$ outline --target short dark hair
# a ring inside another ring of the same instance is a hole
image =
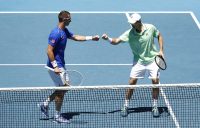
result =
[[[64,10],[62,11],[58,14],[58,18],[59,22],[63,22],[64,18],[66,18],[69,14],[70,16],[70,12]]]

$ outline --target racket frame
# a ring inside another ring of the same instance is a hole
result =
[[[167,66],[165,59],[161,56],[160,55],[156,55],[155,57],[155,62],[158,67],[162,70],[166,70]],[[165,67],[163,69],[156,60],[158,60],[156,58],[159,58],[160,61],[161,59],[164,63]]]

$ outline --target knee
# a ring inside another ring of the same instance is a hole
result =
[[[66,92],[67,91],[58,91],[56,94],[56,96],[60,98],[64,97],[64,96]]]
[[[153,79],[152,80],[152,84],[159,84],[159,79],[157,78]]]
[[[137,83],[137,79],[135,78],[130,78],[129,83],[129,85],[135,85]]]

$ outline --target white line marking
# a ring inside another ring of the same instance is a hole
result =
[[[175,115],[169,102],[166,95],[165,94],[162,88],[160,88],[162,96],[164,97],[164,100],[166,104],[170,114],[172,117],[172,118],[174,121],[177,128],[181,128],[180,127],[179,123]]]
[[[193,12],[190,13],[194,21],[197,25],[200,30],[200,23]]]
[[[65,65],[72,66],[130,66],[133,64],[67,64]],[[0,64],[0,66],[44,66],[47,64]]]
[[[200,85],[200,83],[181,83],[177,84],[160,84],[156,85],[148,84],[139,84],[134,86],[130,85],[103,85],[87,86],[78,86],[62,87],[49,86],[47,87],[48,86],[40,87],[30,87],[32,86],[26,87],[14,87],[4,88],[0,88],[0,91],[11,90],[9,91],[18,90],[39,90],[54,89],[52,90],[59,89],[63,90],[70,89],[125,89],[129,88],[127,89],[140,88],[148,88],[161,87],[159,88],[166,87],[164,88],[169,87],[199,87]],[[169,101],[167,99],[167,104],[169,105]],[[166,99],[166,95],[163,93],[165,97],[166,100],[167,98]],[[173,113],[172,109],[171,110]]]
[[[197,25],[200,30],[200,24],[194,13],[191,11],[72,11],[69,13],[77,13],[84,14],[82,13],[94,14],[105,13],[103,14],[110,13],[108,14],[115,13],[119,13],[123,14],[126,13],[124,14],[133,13],[137,13],[135,12],[139,13],[154,14],[189,14],[187,13],[191,14],[191,15],[193,19]],[[55,13],[56,14],[60,12],[58,11],[0,11],[0,14],[53,14]]]
[[[133,12],[142,13],[168,13],[166,14],[171,13],[184,14],[191,13],[191,11],[70,11],[70,13],[89,13],[93,14],[100,13],[123,13],[121,14],[128,13],[135,13]],[[1,12],[0,13],[1,14],[24,14],[29,13],[27,14],[32,13],[36,13],[37,15],[37,13],[41,14],[39,13],[44,14],[59,13],[59,11],[3,11]]]
[[[179,122],[177,120],[175,115],[169,102],[166,95],[165,94],[161,86],[160,88],[161,93],[164,98],[164,100],[170,113],[170,114],[172,117],[174,121],[177,128],[180,128]],[[158,83],[159,87],[161,85],[159,81],[159,85]]]

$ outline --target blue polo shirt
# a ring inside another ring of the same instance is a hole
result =
[[[63,30],[58,27],[57,27],[53,29],[50,34],[48,40],[48,44],[52,46],[53,48],[54,46],[54,56],[59,68],[61,67],[65,67],[64,53],[66,46],[67,42],[67,38],[69,38],[73,36],[73,33],[71,32],[66,28]],[[49,58],[48,58],[47,62],[47,66],[51,67],[52,69],[53,67]]]

